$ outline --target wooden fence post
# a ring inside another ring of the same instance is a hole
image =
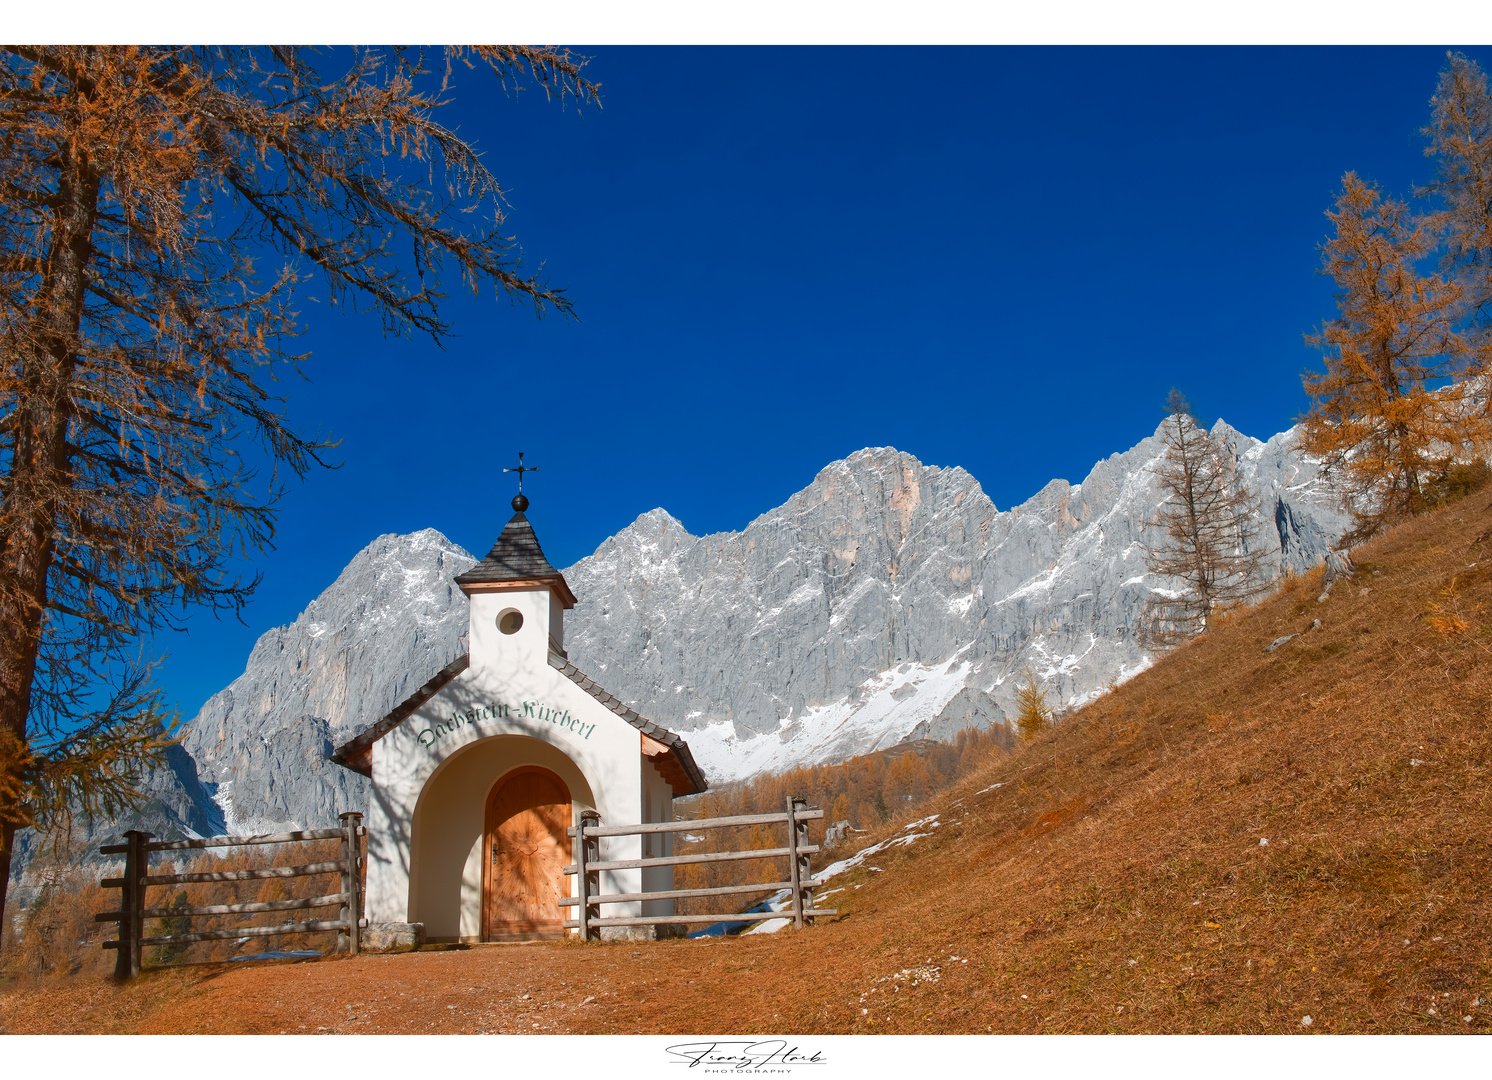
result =
[[[360,909],[361,877],[359,869],[359,831],[362,815],[356,812],[345,812],[338,815],[341,823],[341,857],[342,865],[341,880],[344,899],[340,916],[347,926],[347,930],[339,934],[339,950],[351,955],[358,955],[360,947]]]
[[[145,846],[153,834],[138,830],[128,830],[125,834],[127,849],[121,896],[121,918],[119,924],[119,941],[115,978],[121,982],[132,980],[140,974],[142,956],[143,918],[145,891],[144,879],[148,873],[148,852]]]
[[[588,863],[600,861],[598,840],[586,834],[587,826],[596,827],[600,826],[600,814],[593,810],[581,811],[579,824],[576,831],[576,865],[579,884],[578,918],[581,941],[599,940],[599,932],[591,926],[591,918],[600,916],[599,906],[592,905],[591,898],[601,893],[599,874],[588,870]]]
[[[796,814],[809,810],[807,800],[802,797],[794,797],[791,808],[795,816],[790,824],[796,833],[793,846],[797,855],[797,864],[793,876],[798,892],[797,909],[801,920],[803,911],[812,911],[814,906],[812,890],[811,853],[805,850],[810,847],[808,821],[797,819]]]
[[[589,940],[588,875],[586,865],[586,842],[585,829],[589,822],[586,814],[582,812],[575,830],[574,855],[578,888],[577,920],[580,940],[585,941]]]
[[[801,804],[806,807],[806,801],[797,796],[787,796],[787,844],[789,864],[789,877],[791,896],[791,908],[795,929],[803,929],[804,921],[800,880],[800,862],[798,853],[799,839],[799,830],[795,815]]]

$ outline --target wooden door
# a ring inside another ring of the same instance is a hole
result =
[[[484,887],[484,939],[491,941],[530,940],[562,936],[564,912],[557,903],[559,897],[570,895],[569,880],[561,870],[570,860],[571,843],[566,831],[571,825],[571,803],[568,788],[556,774],[538,767],[524,767],[505,777],[490,793],[486,810],[485,843],[487,853]]]

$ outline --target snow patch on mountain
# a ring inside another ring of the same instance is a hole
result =
[[[856,688],[855,693],[828,704],[809,707],[799,717],[783,717],[776,732],[741,737],[730,723],[716,723],[689,733],[688,739],[692,754],[711,782],[718,783],[744,779],[762,772],[778,772],[803,765],[833,762],[892,746],[906,739],[918,726],[932,722],[964,686],[972,665],[956,656],[937,666],[907,663],[875,675]]]

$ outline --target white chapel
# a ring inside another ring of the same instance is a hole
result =
[[[365,905],[369,925],[423,923],[424,940],[434,942],[514,941],[562,936],[576,909],[559,907],[558,899],[575,895],[575,878],[562,873],[573,860],[571,829],[583,811],[595,810],[604,825],[672,821],[672,798],[705,791],[705,781],[684,740],[642,717],[570,664],[564,648],[564,613],[577,602],[563,576],[549,564],[524,513],[529,504],[521,492],[512,502],[515,512],[487,557],[455,580],[469,599],[469,651],[438,672],[410,698],[332,753],[332,760],[371,779]],[[672,889],[671,866],[606,871],[600,884],[604,893],[633,893]],[[671,855],[672,834],[606,838],[601,858],[619,861]],[[673,915],[673,900],[650,900],[608,905],[607,916]]]

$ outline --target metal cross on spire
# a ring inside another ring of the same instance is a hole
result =
[[[512,501],[512,506],[516,512],[521,513],[527,509],[530,501],[522,494],[523,473],[538,471],[539,467],[535,466],[527,466],[523,465],[524,453],[518,452],[519,465],[515,467],[507,467],[503,468],[504,473],[514,472],[518,474],[519,487],[518,493]]]

